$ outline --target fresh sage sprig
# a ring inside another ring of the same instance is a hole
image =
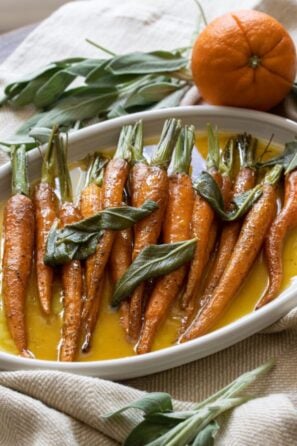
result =
[[[105,229],[116,230],[121,230],[132,226],[138,221],[146,217],[159,207],[153,200],[148,200],[139,208],[124,206],[104,209],[93,216],[70,225],[66,225],[63,229],[58,229],[58,221],[55,222],[50,231],[48,236],[45,256],[44,260],[46,264],[54,266],[66,263],[74,259],[85,259],[95,252],[99,240],[102,236]]]
[[[192,239],[186,241],[169,244],[151,245],[143,249],[135,259],[120,280],[116,284],[113,296],[110,304],[114,307],[118,306],[123,299],[127,298],[140,283],[149,279],[165,275],[175,270],[192,259],[196,245],[196,239]]]
[[[262,163],[257,163],[257,167],[260,168],[264,168],[273,166],[277,165],[281,165],[283,166],[285,170],[285,174],[289,173],[293,170],[297,168],[297,139],[294,140],[285,144],[285,147],[283,152],[279,156],[272,158],[267,161],[261,162]]]
[[[196,405],[191,410],[181,411],[173,411],[173,404],[169,394],[157,392],[146,395],[144,398],[131,403],[115,412],[107,414],[104,418],[115,418],[120,416],[127,410],[134,409],[141,410],[144,418],[131,432],[123,443],[124,446],[212,446],[214,443],[214,438],[219,429],[219,425],[216,419],[221,414],[250,400],[252,397],[242,395],[242,392],[260,376],[268,372],[275,365],[273,360],[259,367],[242,375],[227,386],[205,400]]]
[[[221,191],[213,177],[207,172],[203,171],[194,184],[194,187],[199,194],[208,202],[222,219],[226,221],[234,221],[242,217],[249,210],[262,194],[262,188],[260,184],[250,190],[233,198],[234,209],[230,211],[224,211],[224,200]]]
[[[188,59],[185,48],[171,51],[138,52],[122,55],[115,55],[107,59],[90,59],[80,58],[66,59],[52,63],[36,72],[6,86],[4,92],[4,98],[1,103],[16,107],[21,107],[32,104],[38,109],[38,113],[34,115],[17,130],[16,134],[0,144],[5,146],[25,144],[28,149],[36,146],[36,140],[28,134],[36,127],[41,128],[50,128],[54,125],[62,126],[69,132],[79,121],[81,126],[87,125],[91,119],[109,119],[136,111],[172,106],[176,106],[192,84],[191,76],[188,67]],[[79,87],[72,87],[72,83],[79,78],[84,80]]]

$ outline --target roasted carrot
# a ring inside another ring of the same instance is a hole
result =
[[[115,237],[111,253],[110,261],[112,281],[115,283],[119,280],[126,271],[130,265],[132,260],[132,232],[131,228],[129,228],[124,230],[118,231]],[[120,303],[120,321],[124,330],[128,335],[129,321],[129,303],[126,299]]]
[[[207,249],[209,238],[209,232],[215,217],[215,212],[209,203],[203,198],[200,195],[196,194],[194,203],[192,219],[192,237],[197,239],[197,244],[193,260],[192,260],[189,273],[185,291],[181,303],[183,309],[186,309],[198,288],[204,268],[207,262]],[[220,187],[222,183],[222,176],[219,170],[219,150],[218,133],[213,131],[210,125],[208,131],[209,136],[208,139],[209,143],[208,156],[206,162],[207,169]]]
[[[210,298],[222,275],[226,267],[231,256],[239,234],[242,223],[242,221],[225,222],[221,235],[219,245],[213,265],[208,274],[208,278],[206,282],[205,287],[201,301],[201,305]],[[239,152],[240,160],[240,169],[236,177],[234,188],[232,193],[224,197],[225,207],[226,210],[231,210],[232,203],[231,202],[233,198],[253,188],[255,184],[256,174],[254,167],[254,153],[256,145],[256,140],[252,139],[251,136],[245,134],[243,135],[238,135],[236,139],[236,146]],[[230,177],[228,174],[223,176],[223,184],[222,188],[224,189],[224,182],[230,183]],[[229,188],[228,183],[226,188]],[[225,195],[223,191],[223,196]]]
[[[261,196],[251,209],[245,218],[243,225],[231,257],[221,278],[211,297],[200,310],[190,326],[180,339],[183,342],[197,337],[206,333],[212,328],[231,301],[246,277],[252,265],[262,246],[263,241],[276,213],[276,204],[277,196],[275,187],[280,177],[282,170],[281,166],[277,164],[272,171],[267,174],[264,180]]]
[[[93,334],[95,330],[99,316],[100,308],[102,300],[102,295],[104,288],[104,274],[98,286],[97,295],[93,301],[91,310],[89,315],[85,322],[85,327],[83,341],[81,349],[82,353],[86,353],[90,351]]]
[[[54,190],[55,170],[55,162],[54,137],[55,129],[53,129],[43,161],[41,179],[40,183],[36,185],[34,193],[34,201],[36,220],[36,271],[38,295],[41,307],[45,314],[49,315],[51,311],[52,289],[54,273],[53,268],[44,263],[44,258],[46,247],[47,238],[51,227],[57,216],[57,197]]]
[[[92,216],[103,209],[103,190],[102,186],[104,166],[106,163],[104,159],[98,155],[94,154],[89,167],[86,180],[86,185],[83,189],[80,196],[80,212],[83,218],[88,218]],[[100,308],[103,279],[102,279],[99,284],[95,297],[93,301],[91,310],[88,316],[84,322],[83,342],[82,351],[87,352],[90,348],[91,337],[96,325]],[[94,273],[95,261],[95,256],[91,256],[85,260],[85,294],[87,294]]]
[[[133,131],[133,126],[124,126],[121,132],[117,149],[113,158],[108,163],[105,169],[103,184],[103,209],[106,208],[120,206],[122,202],[124,188],[129,172],[129,164],[126,158],[130,156],[130,148]],[[111,230],[105,230],[97,246],[96,251],[89,259],[90,264],[92,264],[92,272],[87,280],[87,294],[83,309],[83,322],[89,318],[93,301],[96,297],[99,284],[102,278],[105,267],[109,258],[115,235],[115,232]]]
[[[141,120],[134,125],[131,147],[131,162],[133,165],[130,170],[129,179],[130,188],[126,189],[126,202],[129,202],[131,194],[133,198],[132,205],[136,207],[140,206],[139,202],[138,195],[141,190],[141,182],[144,177],[147,170],[146,158],[143,155],[143,124]],[[132,261],[132,244],[133,238],[132,233],[132,229],[129,228],[124,230],[117,232],[112,249],[110,261],[112,279],[114,284],[118,281],[129,267]],[[126,334],[129,334],[129,314],[130,308],[129,301],[128,299],[121,302],[120,307],[120,322]]]
[[[265,241],[265,249],[264,249],[269,278],[269,285],[264,295],[257,304],[256,309],[261,307],[275,298],[279,292],[282,284],[283,274],[282,254],[285,237],[288,231],[297,226],[297,171],[293,169],[293,171],[285,175],[285,190],[284,205],[282,209],[275,219],[270,228]]]
[[[64,306],[62,333],[61,340],[59,346],[58,357],[60,361],[71,361],[75,360],[78,348],[80,334],[82,299],[82,291],[83,287],[81,262],[78,260],[73,260],[62,266],[63,308]],[[62,203],[59,210],[60,225],[62,228],[66,225],[73,223],[81,219],[81,215],[78,209],[72,202],[72,192],[71,181],[67,164],[66,147],[57,130],[54,136],[59,172],[59,179]]]
[[[141,206],[146,200],[150,199],[154,201],[158,204],[159,208],[150,215],[135,225],[134,246],[132,256],[132,260],[136,257],[144,247],[157,242],[161,231],[163,219],[167,203],[168,191],[168,183],[167,168],[170,162],[173,149],[175,145],[180,129],[180,122],[174,119],[165,122],[158,147],[149,165],[145,169],[146,173],[144,176],[139,175],[138,180],[132,187],[132,203],[137,206]],[[140,284],[136,289],[131,296],[129,318],[129,335],[132,341],[137,341],[139,336],[142,323],[143,300],[144,284]],[[136,190],[139,186],[140,190]]]
[[[28,350],[25,317],[25,304],[27,288],[31,270],[34,245],[34,231],[35,221],[33,204],[29,196],[29,185],[27,177],[26,154],[25,145],[18,148],[12,147],[11,152],[12,174],[12,195],[5,205],[3,226],[4,236],[4,249],[2,269],[3,269],[3,290],[2,288],[5,314],[8,327],[11,336],[20,354],[25,357],[32,357],[32,353]]]
[[[171,243],[183,241],[190,239],[191,234],[190,227],[194,201],[194,193],[189,172],[191,157],[195,136],[195,129],[191,126],[182,129],[178,139],[176,147],[173,154],[172,173],[169,177],[168,198],[168,202],[163,225],[163,243]],[[145,313],[144,320],[139,341],[137,345],[137,354],[147,353],[151,350],[153,341],[160,326],[166,317],[171,304],[177,297],[181,289],[186,273],[186,267],[183,266],[177,270],[160,278],[157,282],[149,299]]]
[[[233,166],[233,156],[234,148],[233,139],[229,139],[226,145],[224,152],[219,161],[219,170],[222,175],[218,177],[221,184],[221,189],[223,200],[225,204],[229,203],[231,195],[232,183],[231,177],[230,177]],[[205,246],[205,252],[203,262],[202,270],[210,272],[215,262],[216,247],[218,235],[219,223],[217,216],[215,214],[209,230],[208,239]],[[202,303],[202,298],[197,298],[194,292],[185,310],[182,320],[180,330],[180,335],[184,332],[197,312]],[[212,171],[216,174],[216,169]],[[202,284],[203,286],[203,280],[201,280]]]

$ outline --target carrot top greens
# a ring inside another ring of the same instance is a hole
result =
[[[168,119],[165,123],[163,127],[158,146],[154,154],[150,164],[167,169],[168,166],[171,160],[172,153],[176,143],[179,134],[181,130],[181,120],[172,119]]]
[[[131,149],[131,161],[134,163],[138,162],[147,163],[147,161],[144,156],[143,153],[143,124],[141,120],[134,125],[132,140]]]
[[[189,172],[191,161],[191,156],[193,148],[195,141],[195,130],[194,126],[186,126],[181,129],[172,157],[172,173],[176,174],[179,173],[184,173],[188,174]]]
[[[56,165],[55,140],[55,135],[57,132],[57,127],[53,127],[48,143],[47,149],[44,155],[42,165],[41,178],[41,182],[47,183],[51,185],[52,186],[54,186],[54,182]]]
[[[71,181],[70,174],[67,161],[67,152],[68,142],[64,140],[60,134],[57,128],[53,137],[57,155],[58,174],[61,196],[62,202],[71,202],[73,198],[72,186]]]
[[[25,144],[18,147],[14,146],[11,149],[11,154],[12,176],[12,195],[21,194],[28,196],[29,195],[30,187],[28,179],[26,149]]]
[[[243,169],[244,167],[253,168],[255,167],[255,159],[254,159],[257,146],[258,142],[256,138],[254,138],[246,133],[239,135],[237,135],[236,140],[236,146],[239,154],[240,164],[240,165]]]
[[[131,150],[133,131],[133,126],[131,125],[127,125],[122,128],[119,139],[116,151],[113,157],[113,159],[123,159],[130,160],[131,156]]]

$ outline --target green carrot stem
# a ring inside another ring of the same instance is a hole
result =
[[[210,123],[207,125],[208,135],[208,155],[206,161],[206,165],[208,170],[214,169],[219,170],[220,156],[219,135],[217,127],[213,128]]]
[[[219,167],[220,172],[221,172],[226,175],[230,176],[232,172],[234,160],[234,139],[230,138],[227,142],[220,160]]]
[[[153,157],[150,164],[161,167],[166,170],[171,160],[172,153],[176,143],[178,137],[181,130],[181,121],[173,118],[165,121],[160,139],[159,144]]]
[[[283,166],[279,164],[276,164],[265,176],[263,182],[265,184],[269,184],[274,185],[279,181],[281,176],[283,172]]]
[[[66,138],[65,143],[57,129],[54,136],[54,143],[56,148],[58,169],[58,176],[60,188],[62,202],[72,202],[73,198],[71,179],[67,162],[67,154],[68,142]]]
[[[113,157],[115,159],[119,159],[117,158],[129,160],[131,159],[131,147],[133,132],[133,126],[131,125],[127,125],[122,128],[122,129],[120,134],[116,151]]]
[[[250,135],[249,135],[245,133],[241,135],[237,135],[236,140],[236,146],[239,153],[240,165],[241,168],[249,167],[247,168],[253,168],[255,164],[255,153],[258,141]]]
[[[131,158],[134,163],[140,162],[144,163],[148,163],[147,162],[143,154],[143,124],[141,120],[134,125],[132,138],[131,151]]]
[[[30,188],[28,178],[27,160],[26,153],[26,148],[24,144],[18,147],[14,146],[11,149],[11,154],[12,176],[12,195],[21,194],[29,196],[29,190]]]
[[[55,147],[54,138],[55,134],[57,131],[57,127],[53,127],[48,143],[47,149],[44,156],[42,165],[41,178],[41,182],[47,183],[52,186],[54,186],[55,172],[56,165],[55,154]]]
[[[85,183],[85,187],[92,183],[94,183],[100,186],[102,185],[104,173],[104,168],[108,161],[108,160],[101,155],[97,153],[95,153],[91,155],[90,160],[89,167],[87,171]]]
[[[191,156],[193,148],[195,141],[195,126],[185,126],[181,129],[172,157],[172,173],[174,174],[183,173],[188,174],[189,172],[191,161]]]

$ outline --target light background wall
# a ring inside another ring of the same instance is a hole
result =
[[[0,33],[8,32],[14,29],[38,22],[46,17],[53,11],[63,4],[68,2],[70,0],[0,0]]]

